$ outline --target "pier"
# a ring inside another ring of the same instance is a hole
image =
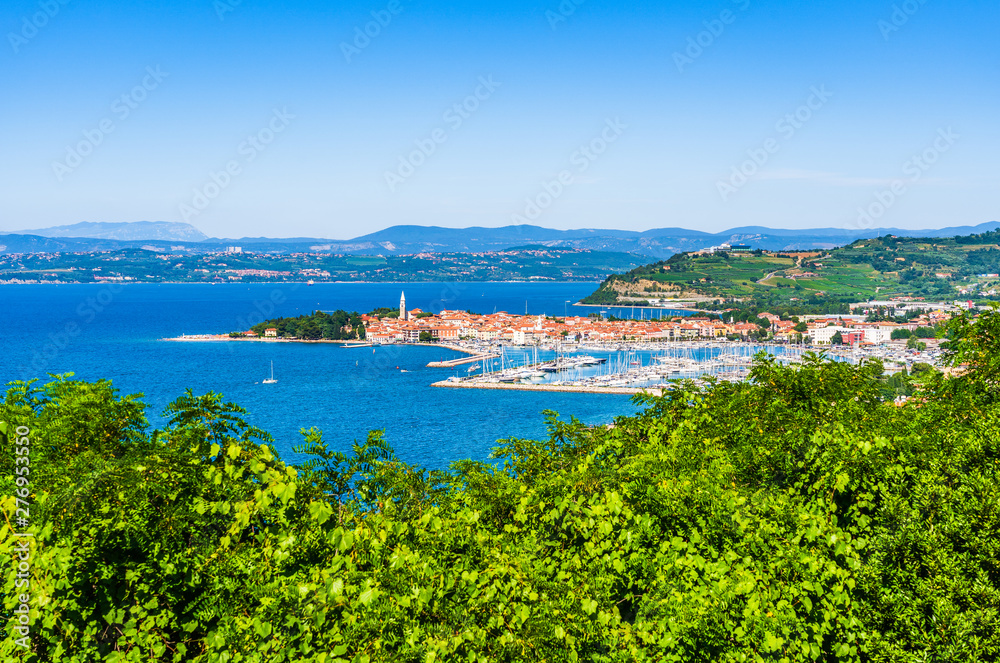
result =
[[[657,396],[662,395],[662,388],[601,387],[578,385],[554,384],[504,383],[489,382],[464,382],[456,380],[446,380],[431,384],[432,387],[455,388],[499,390],[533,391],[550,392],[569,392],[598,394],[631,395],[646,393]]]
[[[839,347],[737,342],[715,340],[665,343],[615,342],[604,345],[592,344],[575,346],[568,354],[565,348],[547,348],[559,352],[558,357],[539,360],[537,346],[532,348],[534,358],[524,350],[519,358],[502,345],[497,358],[483,348],[475,358],[433,363],[429,366],[449,367],[464,363],[481,363],[481,372],[473,375],[474,367],[468,377],[455,375],[432,386],[455,388],[509,389],[528,391],[554,391],[621,394],[658,393],[671,388],[679,381],[690,380],[699,385],[707,385],[716,381],[741,381],[749,379],[758,353],[769,354],[774,362],[791,366],[803,362],[810,351],[834,360],[855,364],[872,359],[880,359],[889,375],[918,363],[939,364],[939,353],[935,350],[919,352],[900,344],[872,347]],[[580,354],[583,350],[603,354],[599,357]]]
[[[449,368],[466,364],[474,363],[499,357],[499,354],[482,354],[469,357],[462,357],[454,360],[434,361],[428,363],[426,367],[433,368]]]

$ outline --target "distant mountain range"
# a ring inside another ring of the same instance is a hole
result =
[[[639,232],[606,229],[558,230],[526,225],[495,228],[474,227],[461,229],[419,226],[396,226],[350,240],[335,240],[315,238],[251,238],[227,239],[209,238],[188,223],[137,222],[133,223],[86,223],[13,233],[0,234],[0,253],[26,253],[68,251],[77,252],[138,248],[163,252],[205,253],[223,251],[232,246],[240,246],[246,251],[277,253],[312,252],[364,255],[399,255],[421,253],[467,253],[497,251],[517,246],[538,245],[555,248],[573,248],[632,253],[661,259],[680,252],[696,250],[723,243],[745,243],[764,250],[827,249],[849,244],[857,239],[889,234],[908,237],[947,237],[985,232],[1000,228],[999,222],[932,230],[880,229],[775,229],[755,226],[734,228],[723,232],[711,233],[679,228],[665,228]]]
[[[51,227],[42,229],[14,231],[10,233],[0,231],[0,235],[12,234],[29,235],[50,238],[84,238],[129,241],[156,240],[198,242],[209,239],[206,235],[189,224],[183,223],[141,221],[137,222],[110,223],[100,222],[83,222],[71,225]]]
[[[735,228],[715,234],[680,228],[667,228],[642,231],[591,229],[562,231],[532,226],[510,226],[499,228],[473,228],[459,229],[413,226],[397,226],[351,240],[352,248],[364,245],[369,250],[389,251],[395,253],[440,252],[470,252],[501,249],[516,245],[537,244],[555,248],[574,248],[633,253],[662,258],[681,252],[696,250],[723,243],[743,243],[766,250],[787,250],[817,248],[827,249],[849,244],[857,239],[889,235],[916,237],[947,237],[984,232],[1000,228],[998,221],[978,225],[918,231],[893,228],[864,230],[831,228],[787,230],[753,226]]]

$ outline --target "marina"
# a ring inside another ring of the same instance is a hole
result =
[[[430,386],[439,387],[619,394],[658,393],[680,380],[692,380],[699,385],[709,381],[738,381],[748,379],[756,356],[762,352],[784,365],[800,364],[808,353],[854,364],[876,359],[883,362],[885,373],[891,375],[920,363],[940,367],[940,353],[935,344],[924,350],[908,349],[904,343],[840,346],[782,343],[762,343],[716,339],[687,341],[625,341],[569,343],[546,342],[529,345],[461,340],[443,343],[374,343],[295,339],[231,338],[225,335],[204,334],[163,339],[174,341],[231,341],[235,342],[329,344],[345,348],[392,348],[395,352],[416,347],[449,350],[464,355],[451,359],[444,357],[426,364],[427,369],[453,369],[455,374]]]
[[[501,345],[478,349],[480,354],[464,361],[476,365],[431,385],[436,387],[493,389],[502,388],[535,391],[578,391],[586,393],[659,393],[684,379],[703,384],[709,381],[739,381],[749,379],[755,358],[762,353],[783,365],[798,365],[811,353],[836,361],[858,364],[867,360],[881,360],[887,374],[912,369],[915,364],[940,365],[940,352],[936,349],[920,351],[906,348],[904,344],[888,344],[880,346],[846,346],[840,347],[719,341],[705,342],[580,344],[568,347],[543,345],[530,347]],[[428,367],[446,367],[444,362],[431,362]]]

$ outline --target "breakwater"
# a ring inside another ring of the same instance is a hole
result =
[[[647,393],[658,396],[662,395],[662,388],[598,387],[594,386],[555,384],[498,383],[492,382],[465,382],[454,380],[446,380],[431,384],[434,387],[497,390],[534,391],[550,392],[581,393],[623,395],[633,395],[641,393]]]

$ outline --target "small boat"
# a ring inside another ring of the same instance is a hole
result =
[[[315,282],[312,280],[308,280],[307,282],[307,286],[313,286]]]
[[[274,378],[273,369],[273,360],[271,363],[271,374],[270,378],[263,380],[263,384],[273,384],[277,382],[278,381]]]

